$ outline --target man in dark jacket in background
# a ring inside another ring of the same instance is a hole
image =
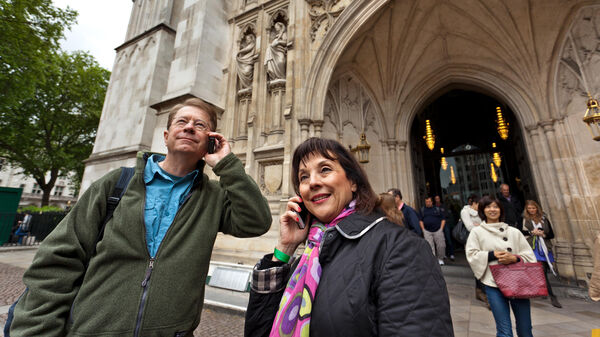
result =
[[[402,194],[400,190],[396,188],[388,189],[388,194],[394,195],[396,205],[398,209],[402,211],[406,227],[415,233],[419,236],[423,235],[421,228],[419,224],[419,218],[416,211],[411,207],[404,203],[402,199]]]
[[[242,162],[231,152],[229,143],[224,136],[216,132],[216,107],[198,98],[191,98],[171,109],[164,134],[167,155],[139,153],[135,173],[98,242],[100,228],[107,212],[107,200],[120,177],[121,169],[113,170],[92,184],[80,198],[75,206],[41,245],[32,264],[23,277],[27,290],[10,310],[5,330],[6,336],[167,336],[191,336],[199,323],[204,299],[204,288],[214,242],[219,231],[241,238],[262,235],[268,230],[272,221],[268,204],[254,181],[245,172]],[[203,172],[206,163],[221,180],[210,180]],[[209,137],[215,137],[214,151],[209,151]]]
[[[504,220],[505,223],[522,231],[522,215],[523,209],[520,202],[516,196],[510,194],[510,187],[506,184],[501,184],[499,189],[498,198],[502,204],[504,208],[505,219]]]

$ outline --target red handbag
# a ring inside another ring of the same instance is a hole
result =
[[[529,263],[524,263],[521,257],[519,262],[506,265],[498,264],[489,266],[495,282],[502,293],[505,297],[521,299],[548,296],[548,292],[545,277],[544,270],[541,262]]]

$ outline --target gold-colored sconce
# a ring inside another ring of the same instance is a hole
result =
[[[426,134],[424,137],[427,147],[431,150],[435,149],[434,148],[435,142],[435,136],[433,133],[433,131],[430,124],[430,120],[426,120]]]
[[[450,179],[452,184],[455,184],[456,182],[456,177],[455,175],[453,166],[450,166]]]
[[[496,166],[499,167],[501,166],[501,158],[499,152],[494,152],[493,155],[493,161]],[[496,143],[492,143],[493,148],[496,148]]]
[[[497,118],[496,120],[497,126],[497,130],[500,136],[503,140],[507,140],[509,133],[509,123],[505,121],[500,107],[496,107]]]
[[[350,144],[349,147],[350,151],[354,153],[357,152],[358,154],[358,161],[361,163],[368,163],[369,161],[370,144],[367,142],[365,133],[361,131],[360,138],[358,145],[353,148]]]
[[[496,183],[498,181],[498,177],[496,173],[495,168],[493,163],[490,163],[491,173],[491,177],[494,183]]]
[[[587,105],[587,109],[585,114],[583,120],[588,126],[592,135],[593,139],[596,141],[600,141],[600,113],[598,100],[594,99],[588,93],[589,99]]]

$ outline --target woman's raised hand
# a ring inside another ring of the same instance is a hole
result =
[[[299,222],[299,216],[296,212],[300,213],[301,209],[299,205],[303,200],[298,196],[293,196],[288,201],[285,212],[280,217],[280,237],[277,245],[277,249],[288,255],[293,255],[296,249],[307,237],[310,225],[310,214],[308,219],[304,219],[306,225],[304,229],[300,229],[298,224]]]

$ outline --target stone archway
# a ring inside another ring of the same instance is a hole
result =
[[[449,86],[463,86],[475,88],[506,103],[516,115],[532,168],[537,194],[555,222],[560,269],[564,277],[584,281],[591,265],[589,250],[589,231],[599,224],[590,223],[586,229],[576,219],[583,219],[588,223],[586,208],[595,213],[595,207],[583,201],[582,195],[595,196],[585,185],[586,177],[574,146],[581,136],[571,131],[573,123],[557,112],[554,94],[557,78],[554,72],[562,50],[556,48],[564,38],[565,27],[570,27],[577,11],[590,2],[582,1],[567,3],[556,0],[542,3],[525,2],[506,4],[483,2],[473,7],[471,2],[449,2],[436,0],[414,1],[364,1],[356,0],[346,8],[331,27],[314,56],[302,97],[303,105],[297,115],[306,123],[323,125],[328,90],[332,84],[332,79],[349,72],[356,74],[372,94],[373,104],[380,109],[381,125],[379,144],[389,162],[383,162],[398,173],[386,178],[383,184],[399,186],[409,194],[409,200],[414,200],[409,132],[414,117],[435,93]],[[550,19],[559,23],[549,28],[546,21]],[[319,137],[321,129],[315,127],[315,134]],[[574,178],[582,183],[569,184]],[[574,199],[580,204],[573,207]]]

